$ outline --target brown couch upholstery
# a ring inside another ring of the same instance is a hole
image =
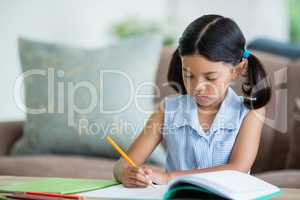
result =
[[[294,79],[300,75],[300,69],[297,76],[292,72],[288,71],[292,61],[285,58],[259,52],[255,53],[262,61],[272,78],[273,88],[273,95],[271,103],[267,107],[267,114],[268,122],[264,127],[260,147],[257,158],[251,172],[253,174],[280,187],[289,187],[300,188],[300,169],[293,169],[287,168],[287,160],[300,159],[289,156],[292,136],[297,133],[297,130],[293,130],[293,100],[300,94],[300,90],[294,90],[297,86],[293,80],[293,85],[289,85],[288,74],[292,74]],[[90,157],[78,156],[47,155],[14,157],[8,154],[13,144],[22,136],[23,122],[2,122],[0,125],[0,175],[44,176],[59,177],[98,178],[112,178],[112,167],[115,161],[110,159]],[[173,49],[163,49],[159,67],[157,74],[157,84],[161,90],[156,101],[157,103],[164,97],[170,94],[174,94],[174,91],[165,85],[168,65]],[[287,93],[288,104],[285,99],[279,100],[276,97],[277,91],[281,89],[284,90],[291,88],[292,93]],[[274,120],[274,116],[278,113],[282,115],[285,113],[280,109],[287,105],[287,123],[283,123],[284,120],[279,118]],[[240,80],[232,87],[240,94]],[[273,80],[275,75],[276,81]]]

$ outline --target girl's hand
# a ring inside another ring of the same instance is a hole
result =
[[[169,182],[171,178],[170,174],[164,171],[160,170],[154,170],[148,169],[144,171],[149,175],[149,177],[154,183],[159,184],[168,184],[168,182]]]
[[[131,166],[127,166],[123,169],[122,178],[122,183],[124,186],[125,187],[146,187],[153,183],[152,182],[149,178],[149,175],[146,173],[149,173],[151,169],[145,167],[141,167],[137,168]]]

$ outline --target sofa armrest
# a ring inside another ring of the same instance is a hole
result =
[[[10,122],[0,122],[0,156],[3,156],[8,155],[14,143],[22,136],[23,130],[23,126],[24,122],[22,121],[12,121]]]

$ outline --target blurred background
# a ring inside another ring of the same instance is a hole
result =
[[[0,0],[0,58],[1,62],[0,73],[0,89],[1,93],[0,100],[0,120],[21,120],[25,118],[25,114],[18,109],[13,98],[13,90],[14,82],[21,71],[18,57],[17,44],[17,38],[21,36],[38,40],[55,42],[83,47],[100,47],[125,38],[152,32],[159,32],[164,34],[164,46],[174,46],[183,30],[192,20],[204,14],[211,13],[219,14],[233,18],[238,23],[245,35],[248,43],[259,38],[264,38],[287,44],[297,44],[300,40],[300,0],[245,0],[241,1],[235,0],[228,1],[214,0],[207,1],[201,0],[154,0],[150,1],[132,0],[123,1],[111,0],[17,0]]]

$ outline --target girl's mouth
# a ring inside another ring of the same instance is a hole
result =
[[[200,95],[196,95],[195,97],[196,101],[200,103],[204,103],[210,100],[210,97],[208,96]]]

